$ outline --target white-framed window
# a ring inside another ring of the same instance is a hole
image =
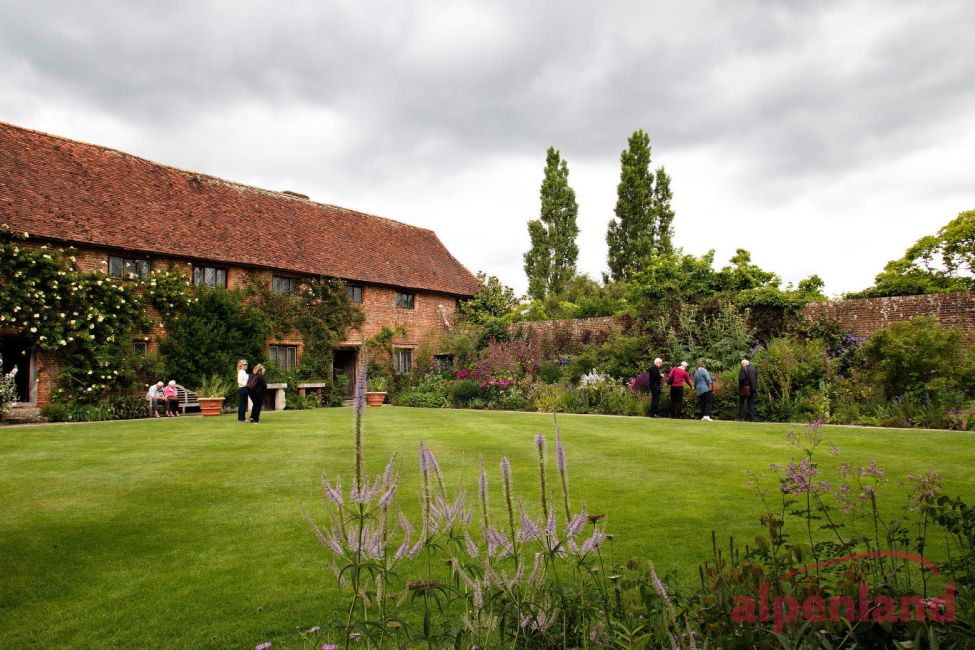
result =
[[[272,289],[275,293],[287,295],[295,294],[298,289],[299,280],[297,278],[282,276],[272,276]]]
[[[269,358],[274,364],[280,367],[289,369],[295,367],[297,363],[297,346],[291,345],[269,345]]]
[[[400,309],[414,309],[415,301],[415,293],[396,291],[396,307]]]
[[[413,366],[412,349],[403,348],[393,350],[394,370],[397,374],[402,374],[412,372]]]
[[[227,269],[205,266],[194,266],[193,268],[193,282],[195,285],[204,286],[211,288],[227,288]]]
[[[108,261],[108,276],[114,278],[143,278],[148,276],[150,272],[150,262],[146,259],[129,258],[118,256],[109,256]]]

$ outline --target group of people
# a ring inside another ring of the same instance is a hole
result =
[[[238,404],[238,421],[243,422],[259,423],[267,386],[264,366],[260,363],[255,365],[251,373],[248,373],[248,362],[244,359],[240,359],[237,364]],[[150,386],[146,395],[152,417],[180,417],[177,385],[175,380],[170,380],[167,385],[160,381]],[[247,418],[248,399],[251,401],[250,418]]]
[[[264,366],[259,363],[254,366],[251,373],[248,373],[248,361],[242,358],[237,364],[238,406],[238,422],[244,422],[259,423],[267,386]],[[249,421],[247,417],[248,398],[252,402]]]
[[[149,387],[146,397],[149,404],[151,415],[156,418],[161,417],[160,410],[165,417],[176,417],[180,416],[179,407],[177,385],[175,380],[170,380],[166,385],[161,380]]]
[[[699,418],[704,421],[712,421],[711,412],[713,401],[714,380],[707,368],[704,360],[698,361],[698,367],[692,376],[687,372],[688,362],[683,361],[666,373],[663,368],[665,362],[658,356],[649,371],[649,383],[651,395],[650,417],[662,417],[659,411],[660,394],[664,383],[670,386],[670,418],[681,418],[683,414],[684,385],[692,385],[698,398]],[[758,380],[757,371],[748,359],[742,359],[738,380],[738,420],[754,421],[755,417],[754,403],[758,388]]]

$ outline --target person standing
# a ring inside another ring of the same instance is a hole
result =
[[[252,375],[248,381],[247,388],[252,404],[250,420],[251,423],[259,423],[265,394],[267,387],[267,382],[265,376],[265,370],[262,364],[259,363],[254,366]]]
[[[739,386],[738,411],[738,420],[754,421],[755,417],[754,403],[758,388],[758,382],[757,371],[750,363],[749,359],[742,359],[738,382]]]
[[[679,366],[672,369],[668,375],[667,381],[671,386],[670,390],[671,406],[671,417],[679,419],[682,415],[684,385],[691,382],[691,378],[686,371],[688,363],[684,360]]]
[[[700,419],[704,421],[712,421],[711,415],[711,411],[713,399],[713,380],[706,368],[704,359],[698,361],[698,367],[693,377],[695,386],[695,390],[698,397]]]
[[[661,389],[665,375],[662,369],[663,361],[658,356],[654,361],[648,373],[649,377],[649,389],[651,394],[650,417],[655,418],[660,417],[659,410],[659,404]]]
[[[237,364],[238,401],[238,421],[242,422],[246,421],[246,417],[248,396],[248,386],[249,375],[247,371],[248,363],[245,359],[240,359]]]

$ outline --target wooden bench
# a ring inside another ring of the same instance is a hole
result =
[[[177,399],[178,407],[185,416],[187,409],[199,409],[199,403],[197,394],[189,390],[182,386],[177,384],[175,387],[177,391]],[[168,411],[168,400],[164,398],[158,398],[158,401],[162,407],[164,413]],[[152,404],[152,400],[146,399],[149,404],[150,416],[153,409]]]
[[[188,408],[192,408],[199,409],[199,404],[198,397],[196,393],[185,388],[178,384],[175,387],[177,391],[177,397],[178,405],[183,416]]]

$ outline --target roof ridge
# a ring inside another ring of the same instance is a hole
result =
[[[109,146],[93,143],[14,124],[0,119],[0,127],[7,127],[17,131],[30,133],[51,139],[93,148],[136,160],[140,162],[172,170],[193,177],[202,178],[221,183],[244,190],[254,191],[298,202],[309,203],[366,217],[386,221],[401,226],[431,233],[436,237],[436,233],[433,229],[407,223],[388,217],[372,214],[349,208],[293,195],[284,190],[278,191],[227,179],[210,173],[196,171],[157,161]]]

